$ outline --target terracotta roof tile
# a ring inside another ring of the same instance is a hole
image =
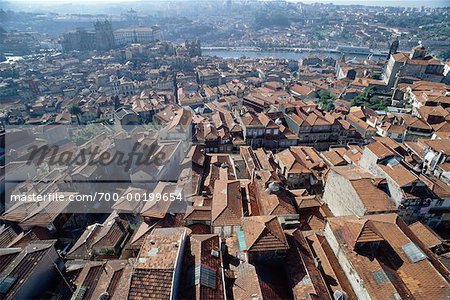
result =
[[[442,238],[437,235],[431,228],[419,221],[409,225],[409,227],[416,236],[430,249],[442,244]]]
[[[269,251],[284,250],[288,249],[288,244],[281,226],[276,216],[256,216],[252,217],[248,217],[242,218],[242,229],[244,232],[248,251]]]
[[[349,261],[364,283],[364,287],[372,298],[381,299],[391,299],[395,294],[402,298],[427,299],[445,299],[450,297],[450,285],[441,273],[434,267],[437,260],[428,249],[420,249],[421,245],[416,243],[411,239],[414,234],[410,235],[408,226],[395,214],[376,215],[359,218],[353,216],[329,218],[328,221],[331,229],[339,244],[339,248]],[[381,243],[376,242],[377,246],[372,253],[365,247],[354,248],[348,244],[345,234],[349,228],[353,227],[355,222],[359,222],[367,220],[375,231],[385,240]],[[448,270],[441,269],[445,276],[449,274]],[[425,255],[413,256],[417,253],[428,253]]]
[[[360,168],[353,165],[349,165],[347,166],[334,167],[330,169],[349,181],[357,195],[359,196],[359,201],[361,201],[365,207],[367,212],[384,212],[397,210],[389,198],[387,194],[378,187],[383,180],[383,178],[375,176],[369,173],[364,171]]]
[[[146,236],[138,256],[135,263],[127,299],[137,300],[144,299],[168,299],[172,295],[173,283],[173,278],[177,260],[181,258],[180,254],[181,244],[185,242],[185,237],[188,232],[187,228],[180,227],[176,228],[155,228],[152,233]]]
[[[212,204],[212,225],[215,226],[236,225],[240,225],[240,219],[243,215],[242,200],[241,190],[241,186],[239,181],[222,180],[216,180],[214,186],[214,190]]]

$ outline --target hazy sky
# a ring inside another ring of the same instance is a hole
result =
[[[98,3],[104,4],[105,3],[114,3],[133,2],[137,2],[140,0],[74,0],[24,0],[10,0],[7,2],[14,3],[40,3],[51,4],[72,3],[76,4],[81,3],[89,3],[93,4]],[[148,1],[152,1],[150,0],[145,0]]]
[[[433,7],[440,6],[450,6],[450,0],[286,0],[292,2],[302,2],[307,3],[320,2],[324,3],[347,4],[375,5],[380,6],[406,6],[411,7],[429,6]],[[172,0],[6,0],[6,2],[21,4],[36,4],[38,3],[48,5],[65,4],[69,3],[76,4],[89,4],[96,5],[94,4],[117,3],[148,2],[153,2],[174,1]],[[226,1],[224,0],[209,0],[212,1]],[[183,0],[186,1],[197,1],[195,0]],[[239,2],[239,0],[231,0],[234,1]],[[206,0],[198,0],[201,1],[208,1]]]
[[[14,3],[15,2],[33,2],[58,4],[59,3],[74,3],[86,2],[94,4],[95,3],[133,2],[151,2],[155,1],[160,2],[165,1],[163,0],[7,0],[6,2]],[[389,0],[286,0],[292,2],[303,2],[307,3],[314,2],[321,2],[326,3],[343,2],[359,4],[365,4],[369,5],[373,3],[383,3],[388,4],[394,2],[398,3],[405,2],[403,3],[414,2],[419,2],[419,1],[409,0],[393,0],[395,1]],[[427,1],[421,1],[425,5],[429,2],[439,2],[444,3],[448,1],[442,0],[429,0]],[[173,1],[171,0],[165,0],[166,2]],[[219,0],[210,0],[213,1],[221,1]],[[192,0],[193,3],[196,0]],[[234,1],[239,2],[239,0]],[[199,0],[204,1],[206,0]]]

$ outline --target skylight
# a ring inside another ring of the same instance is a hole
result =
[[[9,276],[5,276],[5,277],[0,278],[0,294],[6,294],[10,289],[13,285],[17,279],[17,278]]]
[[[199,266],[195,266],[195,284],[200,284],[207,287],[215,289],[216,285],[216,274],[215,270],[207,266],[203,265]]]
[[[377,284],[381,285],[387,282],[389,282],[389,279],[384,271],[384,270],[381,269],[372,273],[375,280],[376,280]]]
[[[427,257],[417,246],[417,245],[412,242],[409,243],[404,245],[403,244],[402,248],[405,253],[411,261],[411,262],[415,263],[425,259]]]
[[[392,168],[396,166],[400,163],[396,158],[392,158],[388,161],[387,165]]]

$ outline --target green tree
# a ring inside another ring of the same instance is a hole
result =
[[[322,89],[318,91],[317,94],[320,100],[327,100],[333,98],[333,97],[329,91],[324,89]]]
[[[381,80],[382,76],[381,78],[381,74],[375,73],[371,74],[369,77],[372,79]]]
[[[77,119],[78,125],[80,125],[81,124],[80,115],[82,112],[82,111],[78,104],[72,104],[69,108],[68,110],[71,115],[75,115]]]
[[[382,93],[378,93],[375,88],[371,87],[369,87],[364,90],[362,94],[359,95],[352,99],[351,105],[354,106],[363,106],[371,108],[377,110],[386,110],[388,104],[386,102],[386,95]]]
[[[324,110],[329,111],[330,111],[334,110],[335,106],[334,104],[335,98],[335,96],[331,94],[328,90],[322,89],[317,92],[317,97],[319,98],[319,102]]]
[[[265,11],[261,11],[261,12],[256,13],[254,17],[254,26],[258,29],[273,27],[277,26],[280,27],[285,27],[285,28],[290,26],[290,22],[288,17],[284,14],[277,12],[270,11],[270,12]]]

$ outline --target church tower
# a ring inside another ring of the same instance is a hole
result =
[[[109,50],[115,48],[115,41],[112,27],[111,23],[107,20],[103,21],[97,21],[95,24],[96,42],[96,46],[97,50]]]
[[[389,52],[387,58],[388,60],[393,54],[397,53],[399,45],[399,43],[398,36],[391,44],[389,50]]]

